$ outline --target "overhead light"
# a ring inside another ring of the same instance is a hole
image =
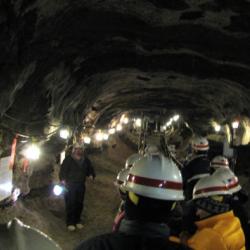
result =
[[[69,130],[67,129],[61,129],[60,132],[60,137],[63,139],[68,139],[69,135]]]
[[[142,123],[142,120],[139,118],[138,117],[135,121],[135,126],[137,127],[141,127]]]
[[[214,125],[214,129],[217,133],[218,132],[221,130],[221,125],[217,124]]]
[[[114,134],[116,130],[115,128],[110,128],[108,131],[109,134]]]
[[[239,126],[239,121],[236,120],[231,123],[233,124],[231,124],[233,129],[237,129]]]
[[[91,142],[91,138],[89,136],[85,136],[84,135],[83,140],[85,144],[90,144]]]
[[[26,150],[24,150],[24,154],[27,159],[34,160],[38,160],[40,156],[40,149],[37,145],[33,144],[29,145],[31,146],[28,146]]]
[[[121,131],[123,129],[121,124],[117,124],[116,129],[116,131]]]
[[[171,120],[166,123],[166,127],[167,127],[171,126],[172,122]]]
[[[127,117],[126,116],[123,120],[124,125],[125,124],[128,124],[129,122],[129,118]]]
[[[176,114],[178,115],[174,115],[173,118],[172,118],[175,122],[179,120],[180,116],[181,115]]]
[[[103,139],[106,140],[108,140],[109,136],[109,134],[108,133],[104,133],[103,135]]]
[[[99,131],[99,133],[98,131],[95,135],[95,139],[98,141],[102,141],[103,139],[103,133]]]

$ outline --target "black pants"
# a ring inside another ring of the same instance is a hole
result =
[[[85,186],[82,182],[80,182],[75,183],[67,183],[67,192],[65,192],[65,197],[64,195],[65,200],[66,212],[66,224],[69,225],[74,225],[80,222],[81,214],[83,209],[84,199],[85,190]]]

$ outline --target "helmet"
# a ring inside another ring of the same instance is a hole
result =
[[[150,144],[146,146],[145,150],[145,154],[155,154],[159,153],[159,149],[156,145]]]
[[[205,198],[217,195],[231,195],[231,193],[227,185],[221,179],[216,176],[212,175],[205,177],[200,179],[196,184],[194,187],[193,192],[193,199],[204,198]]]
[[[174,162],[170,159],[164,157],[161,153],[150,155],[149,153],[137,161],[135,163],[129,171],[129,175],[125,184],[126,190],[145,197],[162,200],[170,200],[168,201],[182,200],[184,199],[182,185],[182,179],[181,174],[178,168]]]
[[[15,218],[6,225],[7,224],[1,224],[0,227],[0,240],[2,249],[8,249],[31,250],[36,249],[39,250],[61,250],[61,248],[49,237],[45,234],[38,230],[22,223],[21,221],[16,218]]]
[[[126,180],[129,172],[129,168],[124,168],[118,173],[115,184],[118,186],[122,185]]]
[[[230,168],[219,168],[212,174],[215,176],[225,183],[228,187],[231,193],[232,194],[238,192],[240,189],[241,191],[241,185],[240,185],[237,177]]]
[[[211,163],[211,167],[216,169],[221,168],[229,168],[229,162],[227,158],[223,156],[222,156],[218,155],[220,156],[216,156],[212,159]]]
[[[204,137],[195,137],[192,142],[192,148],[197,151],[208,151],[209,149],[209,144],[208,140]]]
[[[136,153],[137,154],[133,154],[127,158],[125,165],[125,168],[129,168],[132,167],[132,166],[136,161],[142,157],[141,155]]]

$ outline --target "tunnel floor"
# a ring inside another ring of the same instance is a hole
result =
[[[90,179],[86,181],[86,191],[84,213],[83,211],[82,217],[84,228],[75,232],[68,232],[66,228],[64,220],[65,216],[64,207],[64,202],[63,197],[56,197],[46,189],[32,190],[30,194],[24,199],[16,202],[15,206],[7,208],[1,211],[0,216],[0,223],[5,223],[14,217],[18,218],[26,224],[35,227],[48,235],[53,239],[61,246],[63,250],[68,250],[72,249],[79,244],[80,241],[99,234],[111,231],[113,220],[119,205],[119,195],[114,185],[114,181],[119,170],[124,166],[125,160],[133,151],[130,147],[123,143],[118,143],[115,148],[110,147],[103,153],[92,154],[90,157],[96,170],[97,174],[96,180],[94,182]]]

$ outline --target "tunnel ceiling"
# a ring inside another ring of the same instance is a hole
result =
[[[0,5],[0,97],[1,125],[25,131],[39,130],[52,121],[56,119],[65,124],[81,124],[86,117],[98,126],[106,125],[112,117],[126,111],[159,115],[169,115],[174,112],[179,112],[192,124],[201,129],[211,117],[223,121],[238,115],[249,115],[250,105],[250,1],[240,0],[217,0],[211,1],[199,0],[150,0],[146,1],[120,0],[89,0],[85,1],[63,0],[1,0]]]

